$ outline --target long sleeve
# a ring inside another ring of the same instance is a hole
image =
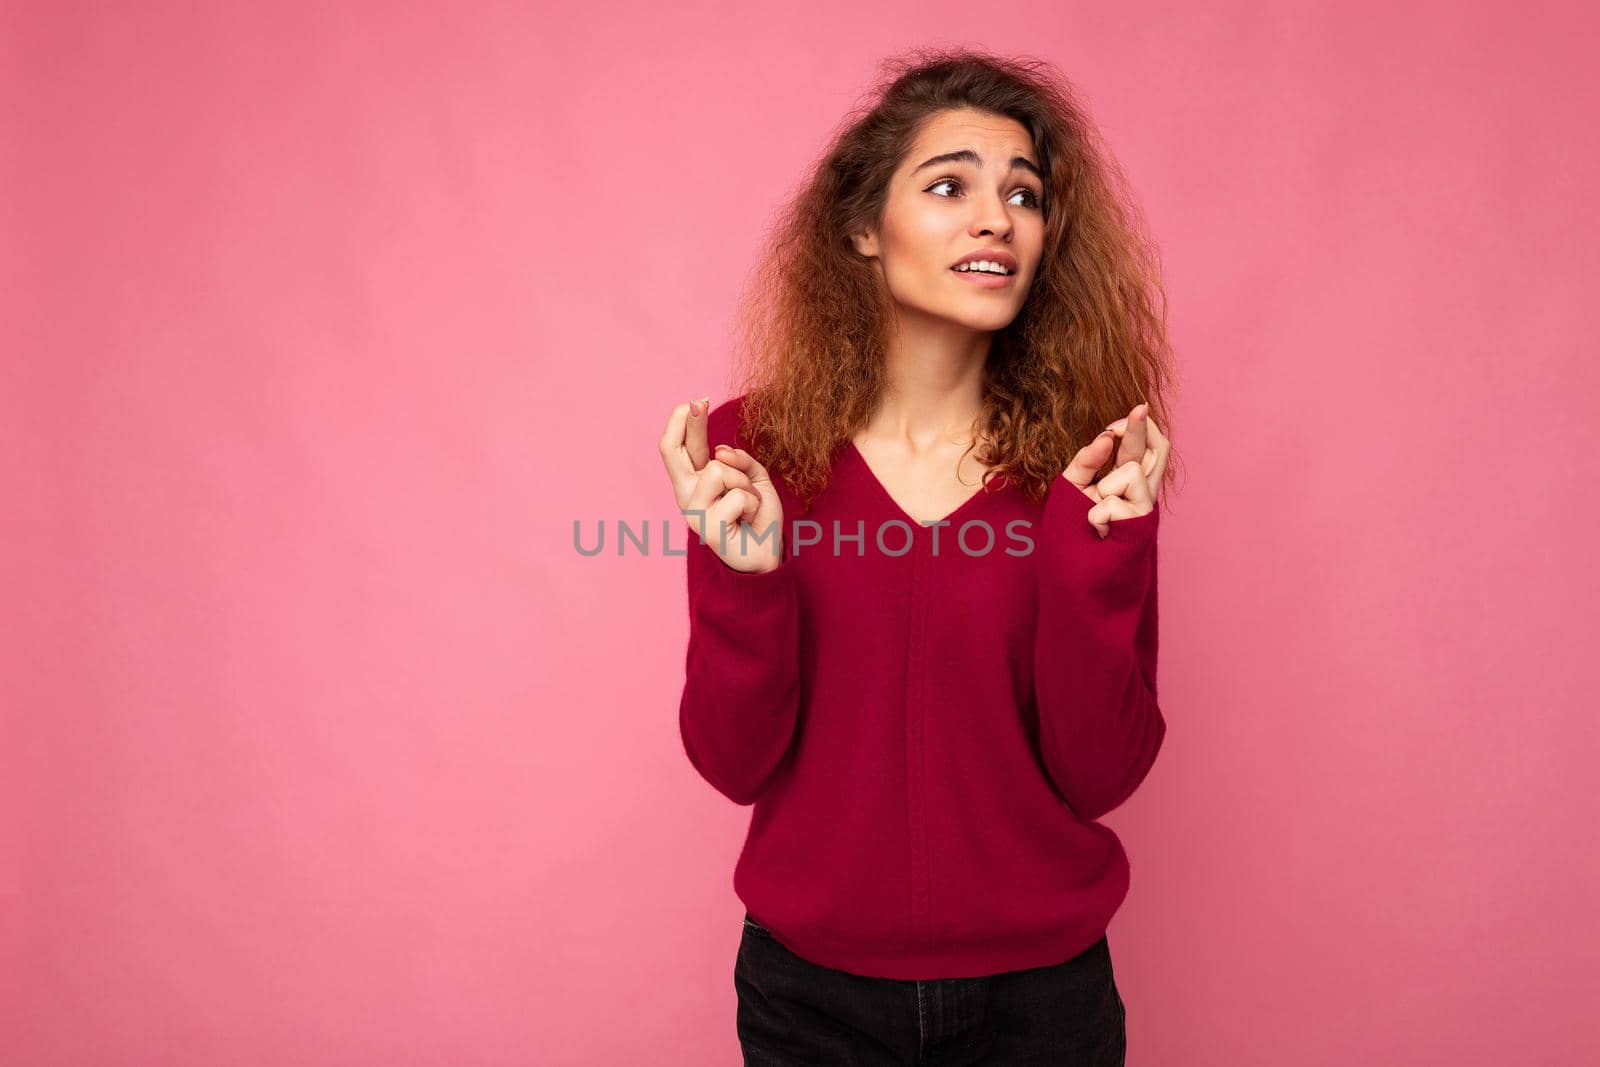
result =
[[[1156,677],[1158,643],[1157,544],[1160,504],[1144,516],[1111,522],[1108,537],[1100,538],[1085,516],[1094,503],[1064,476],[1059,476],[1046,499],[1038,547],[1038,610],[1034,652],[1034,679],[1042,760],[1049,778],[1067,803],[1082,819],[1095,820],[1124,803],[1144,780],[1162,745],[1167,725],[1157,702]]]
[[[787,560],[768,573],[736,572],[691,531],[687,553],[687,566],[690,621],[685,683],[680,704],[679,727],[686,754],[697,772],[720,792],[739,805],[753,804],[780,765],[795,734],[800,698],[798,595],[793,564]]]

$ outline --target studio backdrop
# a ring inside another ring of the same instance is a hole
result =
[[[1050,60],[1075,84],[1135,191],[1160,254],[1179,379],[1172,430],[1186,463],[1161,524],[1162,756],[1136,796],[1106,818],[1128,848],[1134,887],[1110,929],[1133,1064],[1184,1067],[1569,1064],[1597,1061],[1595,528],[1596,16],[1582,3],[863,4],[5,4],[0,16],[0,1062],[13,1065],[735,1064],[733,961],[743,917],[730,877],[751,814],[696,776],[677,729],[687,627],[681,521],[656,446],[675,404],[730,399],[735,305],[779,208],[889,55],[957,43]],[[619,522],[650,542],[617,552]],[[603,525],[607,552],[577,550]]]

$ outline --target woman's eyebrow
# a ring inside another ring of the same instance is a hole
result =
[[[981,156],[973,149],[964,149],[934,156],[925,161],[913,170],[913,174],[926,168],[944,163],[968,163],[981,167],[983,163]],[[1031,173],[1042,181],[1043,177],[1038,168],[1027,157],[1013,156],[1010,165],[1011,170],[1022,169]]]

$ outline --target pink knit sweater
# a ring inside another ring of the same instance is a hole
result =
[[[732,887],[753,918],[802,959],[859,975],[903,979],[972,977],[1063,962],[1096,942],[1127,895],[1131,868],[1117,834],[1097,820],[1127,799],[1147,775],[1164,739],[1165,721],[1157,703],[1157,533],[1160,511],[1113,523],[1103,540],[1085,518],[1093,501],[1061,475],[1039,505],[999,478],[933,526],[918,524],[895,503],[853,444],[839,447],[828,484],[806,512],[778,473],[773,473],[784,507],[785,561],[766,575],[736,572],[690,532],[687,550],[689,633],[679,724],[687,758],[703,778],[734,803],[754,806]],[[740,397],[720,404],[709,415],[710,444],[728,443],[762,456],[737,432]]]

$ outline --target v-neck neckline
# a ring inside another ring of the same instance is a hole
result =
[[[925,528],[951,522],[991,493],[999,491],[998,487],[992,489],[980,481],[979,487],[952,511],[940,518],[932,520],[921,520],[911,516],[892,494],[873,470],[866,458],[852,438],[846,438],[846,447],[862,470],[867,481],[873,486],[880,497],[901,517],[915,527]],[[998,481],[1006,485],[1004,473],[995,476],[991,481]]]

